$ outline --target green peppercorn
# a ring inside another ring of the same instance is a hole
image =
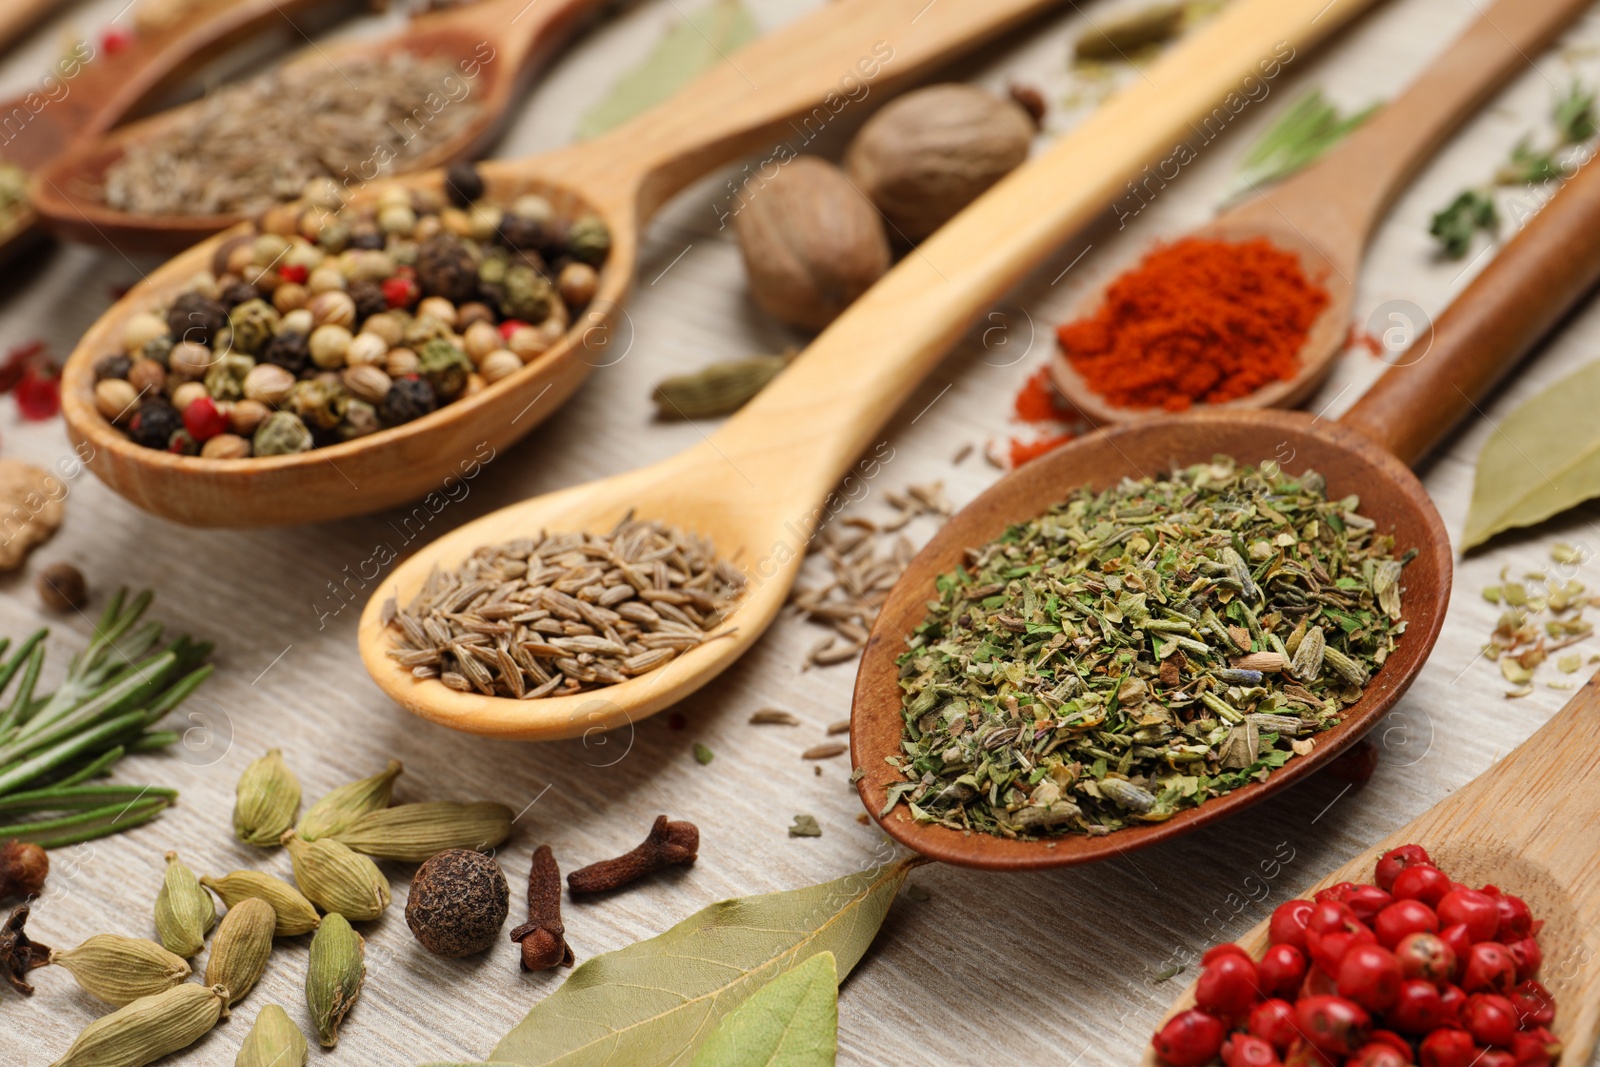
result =
[[[437,395],[448,400],[457,397],[466,386],[467,378],[473,371],[473,365],[465,352],[444,339],[436,339],[426,343],[419,352],[422,375],[432,386]]]
[[[312,435],[300,418],[291,412],[279,411],[272,414],[257,428],[252,441],[252,452],[258,456],[284,455],[308,451],[313,445]]]

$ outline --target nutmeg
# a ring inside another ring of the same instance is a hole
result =
[[[1020,105],[974,85],[957,83],[930,86],[899,97],[868,120],[854,138],[845,156],[845,168],[851,180],[870,197],[901,237],[914,242],[926,237],[1026,159],[1036,128],[1030,114]]]
[[[785,323],[817,330],[822,329],[888,270],[890,257],[887,239],[878,213],[836,166],[813,156],[801,156],[781,167],[776,175],[739,204],[734,220],[752,296],[761,307]]]

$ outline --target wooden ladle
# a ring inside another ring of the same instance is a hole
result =
[[[701,445],[655,466],[534,498],[485,516],[424,547],[381,583],[363,615],[359,634],[363,662],[385,692],[414,713],[461,730],[519,740],[567,737],[626,724],[684,698],[728,667],[758,638],[783,605],[829,491],[873,444],[885,421],[977,316],[1101,209],[1128,174],[1177,136],[1246,74],[1258,75],[1280,41],[1305,48],[1363,7],[1360,2],[1326,6],[1326,0],[1237,0],[1036,160],[1015,171],[908,256],[817,338],[777,381]],[[749,577],[749,587],[728,620],[726,632],[655,671],[591,693],[523,701],[457,692],[436,681],[419,682],[389,657],[383,605],[393,598],[407,604],[434,566],[451,568],[481,546],[549,531],[607,531],[628,511],[703,533]],[[921,19],[977,15],[943,0]],[[844,54],[855,54],[863,35],[843,33]]]
[[[318,4],[318,0],[200,0],[175,20],[149,24],[123,50],[108,54],[103,45],[85,42],[52,70],[40,72],[40,81],[13,98],[0,101],[0,160],[35,173],[80,139],[104,133],[161,90],[187,74],[197,61],[234,45],[264,27]],[[15,213],[0,233],[0,259],[13,252],[38,235],[38,215],[33,209]]]
[[[852,760],[866,772],[858,786],[863,802],[888,833],[924,856],[966,866],[1008,870],[1044,868],[1103,859],[1162,841],[1225,817],[1309,775],[1353,744],[1394,705],[1419,672],[1443,624],[1451,587],[1452,551],[1444,526],[1424,487],[1408,469],[1463,417],[1476,411],[1476,402],[1600,280],[1600,168],[1589,168],[1576,175],[1416,341],[1404,364],[1395,366],[1337,423],[1300,412],[1231,410],[1199,412],[1108,428],[1077,440],[1011,473],[953,517],[913,561],[891,593],[870,638],[857,680],[852,721]],[[1358,495],[1362,512],[1395,537],[1397,548],[1419,550],[1402,577],[1405,632],[1358,702],[1346,709],[1340,726],[1316,736],[1313,754],[1292,759],[1265,782],[1252,783],[1167,819],[1095,837],[1067,836],[1046,840],[1015,840],[915,823],[902,805],[883,815],[889,784],[902,779],[883,759],[899,752],[903,726],[896,660],[925,612],[937,576],[955,570],[967,548],[991,542],[1011,524],[1035,517],[1082,485],[1103,487],[1210,459],[1220,453],[1251,463],[1272,459],[1293,473],[1312,468],[1325,475],[1330,498]]]
[[[135,445],[100,416],[93,404],[93,362],[119,348],[124,325],[132,315],[172,300],[199,271],[212,269],[216,253],[231,237],[249,232],[249,223],[218,235],[175,257],[138,284],[87,332],[64,367],[62,396],[70,436],[94,452],[88,466],[112,488],[146,510],[191,525],[232,527],[300,524],[359,514],[424,497],[468,465],[509,445],[553,413],[592,370],[624,357],[630,336],[622,305],[632,285],[641,228],[674,193],[727,161],[760,151],[768,167],[795,151],[786,143],[799,129],[808,138],[885,98],[896,87],[1053,5],[1055,0],[836,0],[722,61],[671,99],[603,137],[532,159],[482,165],[489,197],[505,204],[524,192],[541,192],[568,215],[593,210],[608,223],[613,244],[594,298],[564,339],[513,375],[414,421],[348,442],[291,455],[232,461],[180,456]],[[396,179],[397,184],[442,190],[442,174],[433,172]],[[357,198],[376,198],[379,187],[367,187]]]
[[[1219,216],[1194,235],[1236,242],[1262,237],[1299,255],[1307,277],[1321,281],[1328,291],[1330,302],[1314,323],[1299,355],[1299,371],[1290,379],[1271,383],[1244,397],[1221,404],[1197,406],[1239,409],[1294,407],[1308,398],[1325,380],[1348,335],[1355,289],[1368,239],[1395,197],[1464,120],[1477,112],[1492,94],[1531,62],[1570,23],[1591,6],[1587,0],[1500,0],[1478,17],[1399,97],[1386,105],[1318,163]],[[1097,426],[1133,422],[1166,414],[1161,408],[1118,407],[1092,388],[1063,352],[1051,359],[1052,376],[1065,398]],[[1093,313],[1104,302],[1104,285],[1079,302],[1074,318]]]
[[[1600,807],[1600,777],[1593,772],[1593,754],[1600,746],[1600,676],[1596,676],[1533,736],[1480,775],[1304,892],[1305,896],[1340,881],[1371,882],[1377,858],[1390,849],[1409,842],[1422,845],[1449,876],[1473,886],[1492,884],[1527,901],[1536,918],[1546,921],[1538,937],[1545,961],[1539,977],[1558,1001],[1553,1031],[1563,1046],[1560,1063],[1581,1067],[1591,1062],[1600,1030],[1600,965],[1591,934],[1600,923],[1600,827],[1592,816]],[[1238,940],[1257,959],[1268,943],[1266,921]],[[1177,1000],[1166,1017],[1195,1005],[1193,984]],[[1162,1067],[1152,1049],[1144,1049],[1142,1067]]]
[[[323,71],[395,54],[473,62],[477,73],[463,80],[471,94],[444,106],[477,106],[477,112],[453,134],[407,162],[407,171],[424,171],[481,154],[500,132],[522,88],[584,21],[608,0],[477,0],[471,4],[416,16],[399,32],[379,39],[351,41],[338,46],[312,47],[292,61]],[[39,169],[29,195],[47,230],[82,243],[109,245],[126,253],[175,253],[242,221],[240,214],[149,215],[119,211],[103,201],[106,172],[133,146],[194,122],[207,103],[196,101],[127,125],[92,140],[85,140]]]

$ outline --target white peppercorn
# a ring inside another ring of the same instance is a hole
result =
[[[262,363],[251,369],[245,377],[242,389],[246,398],[266,405],[278,405],[287,397],[296,380],[295,375],[276,364]]]
[[[146,358],[134,358],[126,379],[141,393],[156,394],[164,391],[167,375],[166,368],[157,360]]]
[[[346,368],[341,377],[342,383],[349,392],[358,398],[373,404],[380,403],[391,387],[392,381],[389,375],[377,366],[369,363]]]
[[[122,422],[130,418],[135,411],[140,392],[127,380],[118,378],[105,378],[96,383],[94,389],[95,406],[98,412],[110,422]]]
[[[311,334],[308,341],[312,361],[319,367],[325,369],[337,369],[345,366],[346,356],[353,339],[350,331],[344,325],[330,324],[319,325]]]
[[[245,399],[233,403],[228,413],[230,432],[247,438],[251,437],[271,413],[271,409],[265,404],[257,400]]]
[[[363,325],[363,332],[373,334],[381,338],[391,347],[399,345],[403,338],[405,330],[405,323],[399,314],[392,312],[383,312],[369,317]]]
[[[498,330],[491,323],[479,321],[473,323],[465,329],[462,346],[472,360],[480,365],[490,353],[502,348],[503,343]]]
[[[557,279],[557,289],[563,301],[570,307],[581,307],[592,301],[598,286],[598,272],[589,264],[578,262],[570,262],[563,267]]]
[[[356,320],[356,309],[354,301],[345,291],[338,290],[320,293],[313,297],[307,305],[316,326],[333,325],[349,328]]]
[[[345,359],[349,366],[365,365],[375,365],[383,362],[390,348],[389,344],[385,339],[370,331],[364,330],[353,338],[349,345]]]
[[[136,356],[142,352],[146,344],[157,339],[170,336],[168,326],[164,318],[151,312],[141,312],[130,317],[124,327],[122,338],[124,350],[131,356]]]
[[[304,286],[297,283],[287,282],[279,285],[273,292],[272,299],[273,306],[281,313],[287,313],[306,306],[310,298],[309,290]]]
[[[502,348],[489,353],[479,364],[479,372],[487,383],[493,383],[501,380],[521,369],[524,363],[515,352]]]
[[[421,368],[420,358],[414,350],[404,347],[396,347],[389,351],[385,359],[385,369],[392,379],[418,374]]]
[[[456,307],[452,302],[441,297],[426,297],[418,304],[416,313],[418,318],[431,317],[453,329],[457,325],[458,315]]]
[[[180,412],[184,411],[189,405],[202,398],[209,398],[209,394],[203,383],[198,381],[189,381],[178,386],[172,393],[172,405]]]
[[[304,307],[289,312],[284,315],[279,330],[280,334],[285,333],[298,334],[304,336],[309,334],[315,325],[310,311]]]
[[[549,349],[551,343],[538,328],[530,326],[522,326],[513,331],[507,342],[507,348],[519,356],[524,362],[528,362]]]
[[[346,288],[346,280],[344,274],[334,265],[323,265],[310,272],[306,285],[313,297],[327,292],[342,291]]]
[[[180,382],[190,381],[201,378],[216,360],[215,354],[207,347],[196,342],[185,341],[174,345],[168,359],[168,369],[172,378]]]
[[[251,456],[251,443],[243,437],[232,433],[224,433],[213,436],[202,445],[200,454],[203,458],[214,459],[241,459]]]

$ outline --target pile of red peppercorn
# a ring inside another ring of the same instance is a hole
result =
[[[1536,938],[1540,927],[1524,901],[1489,884],[1477,890],[1449,879],[1418,844],[1387,851],[1377,864],[1374,886],[1344,882],[1278,907],[1270,919],[1269,950],[1257,961],[1236,944],[1217,945],[1205,954],[1196,990],[1197,1006],[1172,1017],[1153,1038],[1153,1048],[1170,1067],[1198,1067],[1219,1058],[1228,1067],[1547,1067],[1557,1062],[1562,1047],[1549,1029],[1555,1014],[1554,997],[1536,978],[1543,958]]]

